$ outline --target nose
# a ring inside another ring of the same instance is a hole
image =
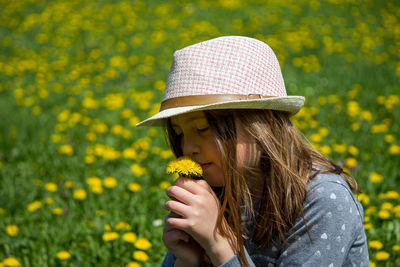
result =
[[[200,152],[200,148],[198,144],[194,139],[189,136],[184,136],[182,143],[182,151],[185,156],[189,156],[197,154]]]

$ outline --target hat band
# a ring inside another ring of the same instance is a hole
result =
[[[208,95],[196,95],[186,96],[171,98],[166,100],[161,103],[160,111],[166,110],[166,109],[186,106],[205,105],[223,102],[242,100],[262,99],[272,97],[274,96],[264,96],[260,94],[250,94],[246,95],[234,94],[210,94]]]

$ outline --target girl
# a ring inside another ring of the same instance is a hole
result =
[[[365,266],[369,264],[367,244],[363,224],[363,209],[351,191],[357,191],[357,184],[351,176],[304,142],[301,135],[290,121],[290,116],[298,112],[304,104],[304,98],[300,96],[287,96],[279,64],[271,48],[263,42],[247,37],[229,36],[209,40],[185,48],[174,53],[174,59],[169,74],[160,112],[137,125],[164,126],[171,147],[176,157],[187,155],[202,166],[204,180],[193,180],[181,177],[166,191],[170,199],[164,206],[171,212],[165,219],[163,239],[168,251],[162,266]]]

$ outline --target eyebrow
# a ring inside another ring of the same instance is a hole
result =
[[[205,119],[206,121],[206,118],[200,115],[197,115],[190,117],[185,120],[184,123],[185,124],[189,123],[187,122],[190,121],[201,119]],[[179,125],[173,124],[172,120],[170,120],[172,128],[173,127],[180,127],[178,126]]]

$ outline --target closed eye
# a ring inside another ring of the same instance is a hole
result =
[[[198,132],[204,132],[210,129],[208,128],[210,127],[207,127],[203,128],[197,129]]]

